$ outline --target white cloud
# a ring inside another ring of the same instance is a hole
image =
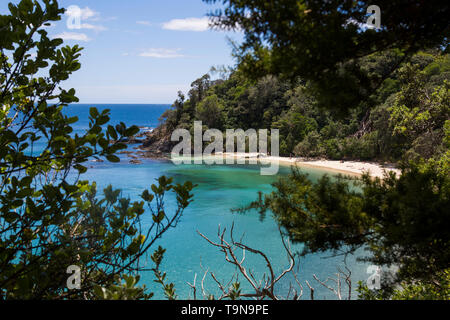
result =
[[[60,38],[64,40],[71,40],[80,41],[84,41],[86,42],[91,40],[87,35],[83,33],[68,32],[64,32],[54,36],[53,38]]]
[[[151,26],[151,22],[147,21],[136,21],[137,24],[148,26]]]
[[[93,19],[94,20],[109,21],[113,21],[118,19],[119,18],[115,16],[111,16],[109,17],[104,18],[102,17],[103,18]]]
[[[209,19],[208,17],[204,17],[202,18],[196,18],[174,19],[167,22],[163,23],[162,27],[167,30],[188,31],[194,31],[199,32],[208,30],[209,24]]]
[[[143,57],[158,58],[177,58],[184,57],[184,55],[178,53],[179,50],[180,52],[180,49],[176,49],[156,48],[150,48],[139,54],[139,56]]]
[[[99,32],[99,31],[103,31],[107,30],[107,28],[103,26],[99,25],[95,25],[84,23],[83,24],[82,23],[78,29],[90,29]]]

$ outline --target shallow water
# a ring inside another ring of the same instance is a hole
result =
[[[222,253],[197,234],[198,230],[213,241],[217,240],[218,225],[229,230],[234,222],[234,237],[249,246],[264,252],[272,262],[276,273],[288,266],[288,261],[277,226],[269,214],[262,223],[257,212],[242,214],[232,213],[230,209],[246,205],[257,198],[258,191],[270,192],[272,188],[270,184],[276,180],[278,176],[261,176],[257,165],[175,165],[168,161],[144,160],[141,165],[130,165],[126,156],[122,156],[122,164],[95,163],[84,177],[97,181],[100,190],[108,184],[123,189],[123,196],[128,196],[134,200],[139,200],[139,194],[153,183],[161,175],[174,178],[175,184],[190,181],[198,185],[194,190],[194,202],[186,209],[178,226],[174,229],[170,229],[157,244],[167,249],[162,269],[167,273],[167,279],[174,283],[180,298],[189,298],[190,289],[186,282],[193,282],[196,273],[198,285],[206,270],[213,271],[218,278],[226,284],[236,269],[226,262]],[[343,267],[343,256],[330,258],[331,253],[310,255],[300,260],[299,278],[307,291],[304,280],[308,280],[316,289],[316,298],[335,298],[332,292],[319,285],[312,277],[314,273],[322,280],[335,275],[338,266]],[[262,276],[267,269],[263,260],[247,252],[245,261],[257,278]],[[354,257],[347,257],[347,263],[352,269],[353,285],[366,278],[366,265],[356,262]],[[141,280],[155,292],[155,298],[164,298],[161,291],[152,281],[154,275],[150,272],[144,272]],[[206,276],[205,285],[213,294],[217,294],[217,287],[210,276]],[[322,175],[327,171],[305,168],[313,181]],[[286,277],[286,281],[281,281],[277,289],[284,293],[292,277]],[[168,200],[166,213],[170,214],[175,202],[173,198]],[[290,168],[281,166],[279,175],[289,174]],[[240,275],[241,286],[246,289],[250,287]],[[301,245],[292,245],[293,252],[301,249]],[[148,215],[143,221],[151,224],[151,219]],[[305,292],[305,296],[309,296],[309,292]]]
[[[276,274],[289,265],[277,226],[269,214],[264,221],[260,221],[258,213],[237,214],[231,213],[230,209],[246,205],[257,198],[258,191],[268,192],[272,190],[271,184],[278,176],[261,176],[258,165],[175,165],[168,161],[144,160],[141,165],[130,164],[128,156],[122,153],[120,163],[115,164],[107,162],[89,162],[89,171],[80,178],[97,182],[99,193],[109,184],[123,192],[123,196],[129,197],[133,200],[141,200],[139,196],[144,189],[149,189],[151,184],[161,175],[174,178],[174,183],[182,183],[189,180],[198,185],[194,190],[194,202],[186,209],[180,222],[176,228],[170,229],[156,245],[160,245],[167,249],[161,269],[167,273],[167,280],[174,283],[179,298],[186,299],[190,297],[191,290],[187,283],[192,282],[196,274],[198,286],[206,270],[211,271],[226,285],[236,270],[232,265],[226,262],[222,253],[198,235],[197,230],[216,241],[218,225],[230,229],[233,223],[235,240],[242,238],[242,242],[249,246],[264,252],[272,263]],[[315,289],[315,298],[336,299],[336,295],[313,280],[312,275],[316,274],[322,280],[335,275],[338,266],[343,267],[343,256],[330,258],[331,253],[309,255],[296,262],[300,266],[298,277],[304,288],[304,298],[309,298],[309,292],[304,280],[309,281]],[[136,125],[154,127],[158,124],[158,118],[168,106],[164,105],[95,105],[100,109],[111,108],[111,123],[124,122],[128,125]],[[88,127],[89,105],[76,105],[65,109],[69,116],[77,115],[80,120],[74,127],[76,133],[80,133]],[[354,288],[359,280],[364,280],[369,276],[366,272],[366,265],[355,261],[355,257],[347,257],[347,263],[352,271],[352,281]],[[267,269],[263,260],[247,252],[245,261],[257,279],[261,279],[263,274]],[[155,292],[155,298],[164,298],[161,288],[155,283],[152,272],[143,272],[141,282]],[[309,175],[314,181],[327,172],[321,169],[303,168]],[[209,275],[205,280],[205,289],[217,295],[217,286]],[[287,276],[284,281],[280,281],[277,290],[283,293],[294,279]],[[166,211],[169,215],[176,202],[173,197],[166,202]],[[241,275],[239,279],[244,293],[250,288]],[[289,174],[290,168],[280,167],[279,176]],[[148,214],[143,217],[144,222],[151,223],[152,217]],[[293,251],[301,249],[301,245],[292,245]],[[148,267],[152,266],[149,258]]]

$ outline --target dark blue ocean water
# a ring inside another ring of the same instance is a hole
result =
[[[262,222],[256,212],[245,214],[232,214],[230,209],[245,205],[257,198],[258,191],[269,192],[273,189],[270,184],[276,180],[278,176],[261,176],[257,165],[226,165],[221,166],[191,165],[174,166],[171,162],[145,159],[141,165],[131,164],[127,155],[121,155],[121,162],[116,164],[107,162],[101,163],[91,162],[88,171],[81,178],[96,181],[100,191],[109,184],[122,189],[123,195],[135,200],[140,200],[139,195],[145,188],[149,188],[159,176],[164,175],[174,178],[174,182],[182,183],[188,179],[199,186],[194,190],[194,202],[186,209],[179,225],[174,229],[169,230],[157,244],[167,249],[162,269],[167,273],[167,280],[174,283],[179,298],[189,298],[190,289],[186,282],[192,282],[196,274],[198,286],[206,270],[213,271],[218,278],[226,284],[236,270],[233,266],[226,262],[222,253],[202,239],[196,232],[199,231],[216,240],[218,226],[229,228],[234,223],[235,227],[234,234],[237,239],[242,237],[242,242],[266,253],[272,262],[276,274],[289,264],[276,224],[270,215]],[[170,106],[167,105],[70,105],[65,112],[69,115],[79,116],[79,122],[73,127],[80,132],[87,128],[88,122],[89,107],[94,106],[101,110],[106,108],[111,109],[111,122],[115,124],[121,121],[129,125],[155,127],[161,114]],[[338,267],[343,267],[343,257],[330,257],[331,253],[309,255],[298,261],[299,268],[298,277],[304,288],[304,298],[309,298],[309,293],[305,280],[314,286],[316,299],[326,298],[331,299],[337,298],[331,291],[323,287],[312,278],[314,273],[322,280],[335,275]],[[261,279],[264,272],[268,271],[262,259],[246,252],[245,264],[250,268],[257,279]],[[358,280],[366,280],[366,265],[356,262],[354,256],[347,257],[347,263],[351,268],[354,287]],[[153,281],[153,273],[144,271],[141,281],[154,291],[156,298],[164,298],[162,291]],[[211,277],[207,276],[204,283],[205,289],[214,294],[218,293],[217,286]],[[323,170],[307,169],[313,181],[328,172]],[[287,289],[292,277],[288,277],[285,281],[281,281],[278,289],[282,291]],[[174,207],[175,199],[168,199],[166,205],[168,214]],[[241,275],[239,279],[244,292],[249,290],[249,286]],[[290,169],[284,166],[278,175],[286,175]],[[301,245],[292,245],[293,251],[301,249]],[[145,216],[146,223],[151,223],[151,216]],[[153,267],[149,260],[148,267]]]
[[[111,119],[109,124],[118,124],[119,122],[123,122],[128,126],[135,125],[140,126],[153,127],[153,128],[157,126],[159,122],[158,120],[162,113],[170,107],[170,105],[164,105],[152,104],[148,105],[144,104],[74,104],[64,108],[64,113],[70,116],[78,116],[79,121],[73,125],[74,130],[82,130],[87,128],[89,123],[89,111],[90,107],[96,107],[100,112],[106,109],[111,109]]]

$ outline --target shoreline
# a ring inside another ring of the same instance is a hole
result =
[[[320,169],[353,176],[362,176],[362,174],[368,172],[370,176],[374,178],[377,177],[382,179],[384,176],[384,171],[388,172],[393,171],[398,175],[402,174],[400,170],[391,165],[383,165],[379,163],[364,161],[323,160],[321,159],[313,160],[297,157],[281,157],[267,156],[263,154],[255,153],[225,153],[217,153],[211,156],[205,158],[203,159],[213,161],[218,158],[251,161],[258,162],[265,164],[277,162],[281,166],[290,166],[294,165],[300,167],[306,167]],[[187,157],[194,161],[195,157]],[[183,157],[178,158],[182,159]]]
[[[281,165],[290,165],[294,164],[299,167],[307,167],[320,169],[324,169],[338,173],[360,177],[364,173],[368,172],[370,176],[374,178],[377,177],[382,179],[384,176],[384,171],[388,172],[393,171],[399,176],[401,174],[401,170],[393,167],[385,167],[380,164],[371,162],[355,161],[326,160],[303,160],[297,159],[293,162],[285,161],[279,161],[285,163]]]
[[[299,167],[307,167],[320,169],[324,169],[328,171],[332,171],[339,173],[356,176],[362,176],[363,173],[368,172],[371,177],[375,177],[384,178],[384,171],[392,171],[399,175],[400,175],[401,171],[393,166],[383,166],[379,163],[359,161],[328,160],[316,159],[318,160],[310,160],[299,157],[285,157],[263,156],[258,158],[259,154],[255,154],[235,153],[231,154],[227,153],[223,153],[223,157],[231,157],[249,159],[256,158],[263,161],[272,162],[278,161],[279,165],[290,166],[295,165]]]

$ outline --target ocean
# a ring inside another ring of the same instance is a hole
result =
[[[166,280],[175,284],[176,293],[180,299],[192,298],[192,292],[187,282],[193,283],[195,276],[198,286],[206,271],[212,271],[221,282],[227,284],[236,270],[234,266],[226,262],[223,253],[203,239],[197,232],[198,231],[216,241],[218,227],[230,229],[234,223],[234,237],[249,246],[264,252],[272,263],[276,275],[289,265],[276,223],[269,214],[263,222],[256,211],[245,214],[232,213],[231,209],[245,205],[257,199],[258,191],[269,193],[272,189],[271,185],[279,176],[288,174],[291,168],[281,167],[278,176],[261,176],[258,165],[175,165],[171,162],[163,160],[141,159],[142,164],[130,164],[130,158],[125,154],[120,154],[120,163],[98,162],[89,162],[89,169],[81,178],[85,180],[96,181],[99,192],[110,183],[114,188],[122,190],[122,195],[133,200],[140,200],[139,196],[144,189],[149,189],[159,176],[173,177],[175,183],[182,183],[189,180],[198,185],[193,191],[194,201],[185,211],[177,227],[168,231],[157,243],[155,248],[160,245],[167,250],[160,270],[167,273]],[[129,126],[134,125],[151,128],[157,127],[160,115],[171,105],[137,105],[78,104],[68,106],[64,111],[67,115],[79,117],[79,122],[74,124],[75,132],[80,133],[88,127],[89,107],[96,107],[100,110],[111,109],[111,124],[123,122]],[[331,252],[296,258],[298,268],[298,280],[303,284],[303,299],[309,299],[309,291],[305,279],[315,288],[315,299],[337,299],[333,293],[313,279],[314,274],[323,281],[330,277],[336,277],[337,267],[344,268],[343,256],[332,256]],[[367,279],[367,265],[356,261],[356,256],[349,256],[346,260],[351,271],[352,287],[356,288],[358,281]],[[245,265],[250,269],[257,279],[261,279],[264,273],[268,271],[263,259],[246,251]],[[141,273],[141,284],[145,284],[155,295],[155,299],[163,299],[164,295],[160,286],[153,282],[154,278],[151,271]],[[206,275],[204,282],[205,290],[216,296],[219,292],[216,284],[210,275]],[[293,277],[289,276],[279,283],[276,290],[281,293],[287,292],[290,282],[295,283]],[[328,171],[317,169],[306,169],[313,181]],[[243,292],[250,292],[250,287],[243,277],[238,277]],[[167,200],[166,204],[169,215],[174,206],[174,198]],[[301,250],[302,244],[296,244],[291,246],[294,252]],[[144,223],[151,223],[151,215],[144,215]],[[148,268],[153,267],[149,257],[145,263]],[[346,298],[347,290],[343,288],[343,296]],[[137,145],[130,145],[128,149],[132,150]],[[332,281],[328,281],[329,286],[335,285]],[[357,295],[353,289],[353,299]],[[237,252],[240,258],[243,253]]]

